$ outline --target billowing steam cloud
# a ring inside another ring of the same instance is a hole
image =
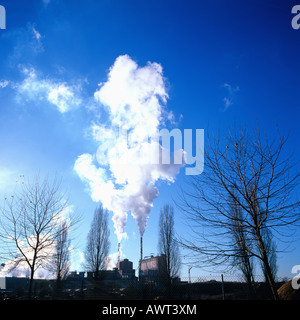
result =
[[[104,124],[93,124],[92,129],[93,137],[100,144],[96,154],[82,154],[76,161],[74,167],[80,178],[88,184],[92,199],[96,201],[101,201],[104,207],[113,212],[113,220],[116,234],[119,241],[126,235],[125,228],[129,210],[136,221],[141,237],[146,227],[149,213],[159,192],[155,185],[158,180],[173,182],[176,175],[179,171],[181,165],[169,164],[163,164],[153,161],[162,149],[157,139],[159,128],[166,119],[172,118],[173,114],[166,111],[164,107],[168,97],[161,65],[148,62],[146,66],[140,68],[127,54],[118,57],[109,72],[107,82],[103,83],[94,95],[95,100],[107,111],[109,120]]]

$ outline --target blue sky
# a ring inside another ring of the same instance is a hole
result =
[[[70,204],[84,216],[76,235],[76,262],[80,261],[96,202],[92,200],[87,184],[82,181],[74,169],[74,164],[81,154],[96,154],[99,142],[92,138],[91,125],[106,122],[107,115],[101,102],[95,100],[94,95],[108,79],[109,72],[118,57],[126,55],[140,68],[145,67],[149,61],[162,67],[164,86],[168,96],[165,108],[173,118],[167,125],[184,129],[215,129],[235,123],[245,123],[251,126],[256,119],[267,132],[273,130],[275,121],[290,134],[289,149],[299,158],[298,144],[299,130],[298,124],[299,112],[300,30],[294,30],[291,25],[292,16],[291,9],[297,2],[284,0],[270,1],[201,0],[125,1],[109,0],[97,1],[45,0],[9,1],[1,0],[0,4],[6,7],[7,19],[6,30],[0,30],[0,193],[5,194],[13,188],[18,176],[30,177],[38,171],[42,174],[55,173],[63,177],[64,185],[70,195]],[[144,235],[144,255],[157,252],[158,219],[160,206],[170,202],[184,175],[182,169],[173,183],[158,181],[156,185],[160,194],[154,201]],[[125,231],[128,239],[122,241],[122,256],[131,259],[137,269],[139,254],[139,232],[135,221],[129,214]],[[288,277],[293,266],[300,263],[296,243],[291,252],[279,257],[279,275]],[[178,211],[176,215],[176,228],[179,233],[186,233],[183,218]],[[117,241],[111,221],[111,254],[117,250]],[[196,276],[203,271],[193,269],[192,274]],[[186,276],[186,266],[182,272]]]

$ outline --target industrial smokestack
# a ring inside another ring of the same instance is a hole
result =
[[[119,270],[120,266],[120,241],[118,244],[118,256],[117,267]]]
[[[141,268],[143,257],[143,238],[141,235],[140,240],[140,256],[139,271],[139,277],[141,281]]]
[[[143,238],[141,235],[140,240],[140,259],[142,262],[143,256]]]

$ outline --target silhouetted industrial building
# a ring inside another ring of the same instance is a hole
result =
[[[99,279],[104,280],[136,280],[135,271],[135,269],[133,269],[133,263],[127,259],[122,259],[124,260],[119,261],[118,266],[116,267],[112,270],[101,270],[100,274]],[[87,272],[87,278],[89,279],[93,278],[93,272]]]
[[[112,270],[105,270],[101,271],[101,278],[105,280],[135,280],[136,278],[135,273],[135,269],[133,269],[133,263],[127,259],[124,259],[119,262],[119,266],[115,268]]]
[[[28,279],[30,278],[20,277],[0,277],[0,291],[13,291],[19,288],[21,288],[26,291],[28,290],[30,280]],[[34,279],[33,282],[33,289],[40,286],[42,284],[43,284],[49,280],[41,279]]]
[[[99,280],[103,281],[103,285],[117,285],[121,287],[127,287],[130,282],[138,280],[135,274],[135,269],[133,269],[133,263],[127,259],[122,259],[124,260],[119,261],[118,266],[112,270],[101,270]],[[93,272],[83,272],[71,271],[68,275],[67,279],[64,282],[64,288],[68,290],[85,290],[94,278]],[[26,291],[28,288],[29,283],[29,279],[24,277],[0,277],[0,292],[11,292],[16,289],[21,288]],[[47,283],[49,284],[55,282],[55,280],[38,279],[34,279],[34,288],[37,288]]]
[[[119,272],[123,280],[124,279],[132,280],[136,278],[135,275],[135,269],[133,269],[133,263],[127,259],[123,259],[125,260],[121,260],[119,264]]]
[[[149,281],[154,283],[159,284],[166,278],[166,256],[163,254],[159,256],[151,256],[140,261],[140,281],[144,282]]]

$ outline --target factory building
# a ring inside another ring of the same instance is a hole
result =
[[[120,274],[122,279],[126,279],[133,280],[136,278],[135,275],[135,269],[133,269],[133,263],[127,259],[126,259],[119,261],[119,274]]]
[[[163,254],[159,256],[153,256],[147,257],[141,260],[140,263],[140,281],[145,282],[152,282],[155,284],[162,284],[164,280],[166,277],[166,258],[164,254]]]
[[[116,267],[112,270],[101,270],[100,275],[100,279],[103,280],[136,280],[135,271],[135,269],[133,269],[133,263],[127,259],[123,259],[118,262],[117,267]],[[87,272],[87,278],[89,279],[93,278],[93,273],[91,272]]]

